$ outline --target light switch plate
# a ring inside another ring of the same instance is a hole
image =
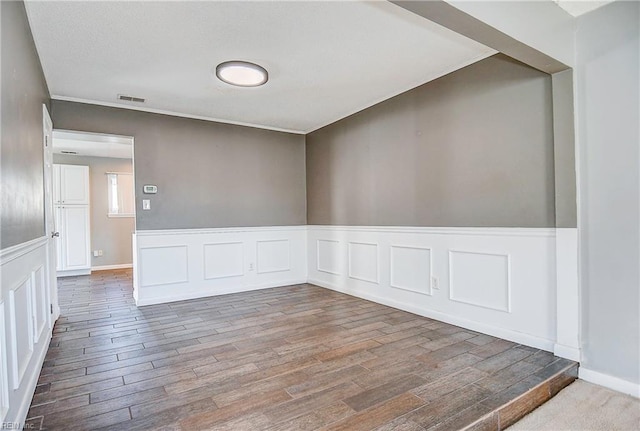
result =
[[[143,202],[143,210],[150,210],[150,200],[148,199],[143,199],[142,204]]]

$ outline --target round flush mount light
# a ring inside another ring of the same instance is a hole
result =
[[[216,76],[222,81],[232,85],[244,87],[253,87],[260,86],[266,83],[268,79],[268,72],[262,67],[253,63],[242,61],[229,61],[219,64],[216,68]]]

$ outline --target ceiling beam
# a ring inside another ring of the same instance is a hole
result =
[[[505,54],[543,72],[551,74],[569,69],[569,65],[536,48],[532,47],[533,43],[524,43],[514,34],[519,24],[515,16],[508,14],[510,8],[504,9],[508,4],[513,12],[517,2],[497,2],[501,8],[500,15],[494,13],[489,20],[489,15],[496,2],[448,2],[441,0],[422,1],[406,0],[388,0],[392,3],[429,20]],[[560,15],[561,21],[559,26],[556,18],[556,29],[562,32],[566,39],[568,46],[566,51],[573,52],[573,18],[549,1],[551,7],[558,9],[558,13],[566,14],[566,20]],[[545,27],[544,23],[534,22],[544,39],[553,39]],[[471,7],[484,7],[482,19],[467,12],[475,12]],[[500,26],[501,30],[497,28],[500,21],[510,21],[508,26]],[[531,2],[523,2],[524,8],[531,8]],[[537,17],[525,16],[527,20],[535,21]],[[529,31],[528,37],[531,41],[534,35]],[[506,33],[509,26],[510,34]],[[461,10],[463,6],[467,11]],[[486,22],[490,21],[493,26]]]

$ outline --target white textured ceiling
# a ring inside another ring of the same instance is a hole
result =
[[[34,37],[51,94],[54,99],[83,101],[302,133],[314,130],[398,94],[493,54],[493,50],[387,2],[342,1],[338,2],[256,2],[250,1],[216,2],[44,2],[27,1],[27,10]],[[237,88],[218,81],[214,74],[215,65],[227,60],[246,60],[260,64],[269,71],[269,83],[259,88]],[[147,103],[119,102],[118,93],[145,98]]]
[[[570,14],[575,17],[579,16],[586,13],[599,8],[613,1],[614,0],[606,0],[602,1],[596,0],[554,0],[555,3]]]

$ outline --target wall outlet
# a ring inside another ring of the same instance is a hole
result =
[[[253,263],[249,263],[249,271],[253,271],[254,269],[254,265]]]
[[[434,276],[432,276],[431,279],[432,288],[435,290],[439,290],[438,278]]]
[[[103,250],[93,250],[93,255],[94,257],[98,257],[103,256]]]
[[[103,256],[103,250],[98,250],[98,256]]]

